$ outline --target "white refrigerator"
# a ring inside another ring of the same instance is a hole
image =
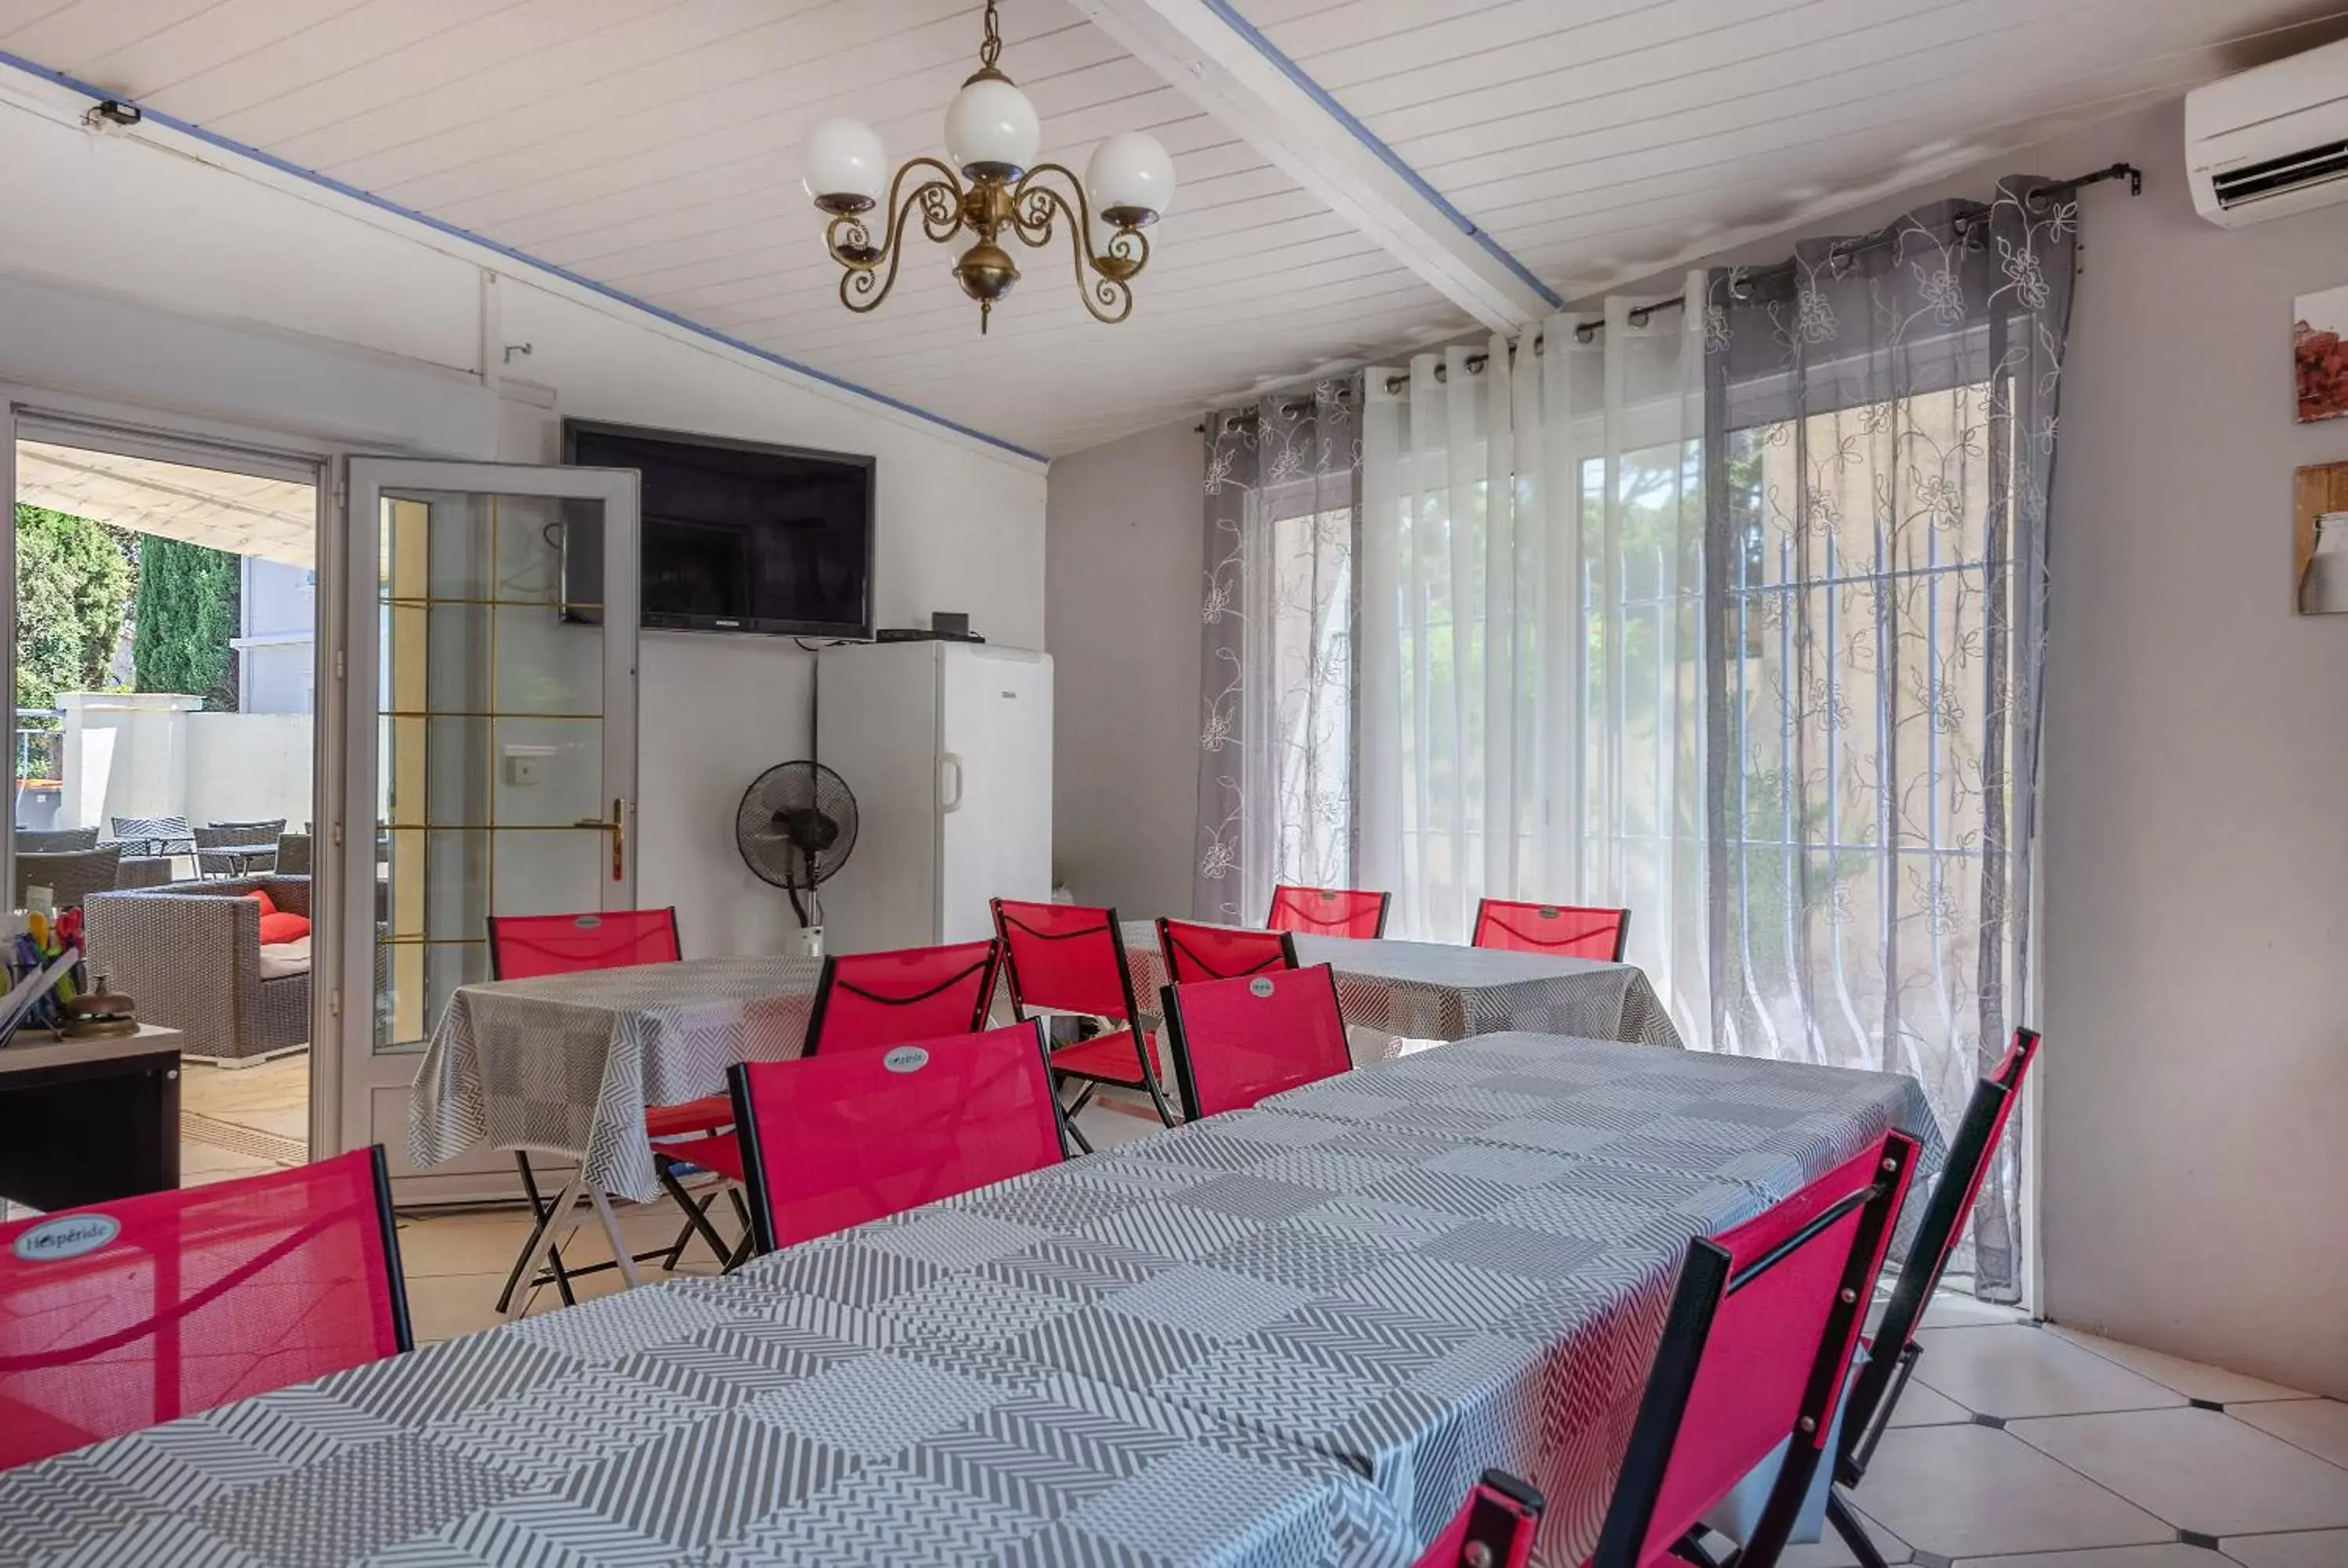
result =
[[[820,887],[827,951],[859,952],[981,938],[992,935],[989,898],[1048,899],[1052,885],[1052,661],[1045,653],[976,643],[925,641],[839,646],[820,651],[817,667],[817,758],[839,774],[858,800],[858,840],[840,870]]]

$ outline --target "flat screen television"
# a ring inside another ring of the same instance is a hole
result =
[[[874,461],[870,456],[819,452],[569,419],[563,425],[564,461],[574,466],[636,469],[641,475],[641,625],[654,628],[863,639],[872,636]],[[564,529],[563,594],[567,620],[599,620],[603,564],[602,530],[572,525]]]

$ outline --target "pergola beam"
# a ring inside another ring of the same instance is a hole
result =
[[[1369,238],[1488,327],[1509,333],[1528,326],[1561,304],[1558,296],[1461,213],[1232,8],[1227,0],[1074,0],[1078,9],[1119,44]]]

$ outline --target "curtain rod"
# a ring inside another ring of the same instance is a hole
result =
[[[2032,187],[2025,200],[2039,207],[2052,191],[2072,191],[2109,180],[2127,178],[2131,197],[2142,194],[2142,171],[2129,163],[2118,162],[2077,177]],[[1897,222],[1881,231],[1829,247],[1829,260],[1839,261],[1894,243],[1902,231]],[[1685,307],[1684,295],[1658,300],[1632,309],[1627,315],[1631,325],[1643,328],[1657,311]],[[1791,260],[1746,276],[1748,290],[1753,279],[1791,275],[1797,263]],[[1573,331],[1577,343],[1589,343],[1604,329],[1603,321],[1578,323]],[[1400,393],[1410,385],[1407,374],[1387,376],[1385,388],[1389,395]],[[1468,356],[1464,364],[1471,375],[1487,369],[1488,354],[1478,354]],[[1955,231],[1962,239],[1970,226],[1969,217],[1961,214],[1954,223]],[[1447,382],[1447,365],[1437,364],[1433,375],[1438,384]],[[1543,338],[1535,334],[1532,352],[1542,353]],[[1516,351],[1512,344],[1509,353],[1512,361]]]

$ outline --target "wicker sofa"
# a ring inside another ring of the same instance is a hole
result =
[[[310,1032],[311,977],[307,972],[266,979],[260,975],[259,903],[242,895],[263,888],[282,912],[310,915],[310,879],[304,876],[267,876],[173,883],[151,888],[91,894],[85,902],[86,940],[92,973],[133,998],[141,1020],[183,1030],[183,1056],[239,1065],[303,1044]]]
[[[26,907],[31,887],[48,887],[55,906],[61,910],[83,904],[97,892],[152,886],[170,881],[170,863],[165,858],[122,855],[117,844],[74,850],[18,852],[16,862],[15,907]]]

